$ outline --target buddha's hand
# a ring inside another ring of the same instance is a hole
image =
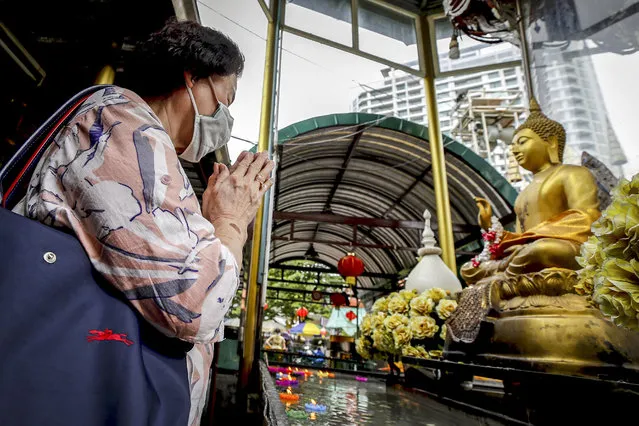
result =
[[[474,201],[475,201],[479,210],[478,217],[478,222],[480,227],[484,230],[489,230],[491,226],[492,208],[488,200],[480,197],[474,197]]]

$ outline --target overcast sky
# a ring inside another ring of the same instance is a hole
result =
[[[386,66],[289,34],[285,32],[282,56],[282,69],[279,108],[279,128],[313,117],[330,113],[349,112],[352,101],[362,89],[362,85],[381,80],[380,70]],[[246,57],[245,71],[239,83],[236,101],[230,109],[235,119],[233,135],[256,142],[258,137],[265,49],[265,40],[267,23],[257,0],[203,0],[198,2],[202,22],[227,34],[238,44]],[[610,120],[629,162],[624,168],[627,178],[639,171],[639,144],[635,142],[637,132],[635,108],[639,94],[639,83],[636,76],[639,65],[639,54],[623,56],[609,53],[596,55],[592,57]],[[286,6],[288,23],[340,42],[350,41],[350,29],[346,24],[290,4]],[[359,43],[372,53],[403,63],[417,59],[417,48],[362,29]],[[228,145],[232,159],[252,145],[233,139]]]

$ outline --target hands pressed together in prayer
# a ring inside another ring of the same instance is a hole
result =
[[[239,265],[241,263],[242,251],[246,238],[248,225],[253,221],[263,197],[273,183],[270,177],[275,165],[274,161],[270,160],[265,152],[254,154],[247,152],[242,152],[235,163],[229,169],[223,164],[215,163],[214,169],[202,198],[202,213],[214,226],[216,230],[215,234],[232,253]]]

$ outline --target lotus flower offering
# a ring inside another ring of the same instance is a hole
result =
[[[299,385],[299,381],[295,380],[292,380],[285,379],[281,380],[277,380],[276,383],[277,386],[288,387],[298,387]]]
[[[285,402],[298,402],[300,398],[300,396],[296,394],[293,394],[292,391],[291,387],[288,387],[286,391],[279,394],[281,400]]]
[[[299,384],[298,380],[291,378],[293,377],[289,375],[287,376],[276,380],[276,385],[281,386],[287,387],[294,386],[298,386]]]
[[[308,412],[315,413],[323,413],[325,412],[327,407],[325,405],[317,404],[315,400],[311,399],[311,402],[305,404],[305,408]]]
[[[293,419],[297,419],[302,420],[300,419],[305,419],[309,416],[307,415],[306,411],[300,410],[295,410],[291,409],[286,411],[288,417],[292,418]]]
[[[305,375],[305,371],[309,371],[307,370],[303,371],[296,368],[293,370],[289,369],[291,368],[289,366],[288,374],[290,374],[296,376],[301,376]]]

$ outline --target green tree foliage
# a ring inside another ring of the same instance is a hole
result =
[[[281,270],[273,268],[269,270],[269,278],[267,294],[267,301],[268,307],[264,313],[264,320],[272,319],[278,316],[286,318],[288,323],[292,326],[296,319],[296,311],[302,306],[308,309],[310,315],[317,316],[329,317],[332,309],[331,304],[323,305],[312,303],[311,293],[314,289],[325,293],[333,291],[341,292],[340,288],[316,286],[317,278],[317,272],[290,270]],[[342,277],[336,273],[332,273],[328,272],[320,274],[320,283],[325,284],[346,285]],[[235,319],[240,316],[241,292],[239,290],[233,301],[232,308],[228,316]],[[324,265],[305,260],[288,261],[285,265],[318,268],[325,268]],[[309,293],[280,291],[274,290],[275,287],[296,290],[304,290]],[[328,297],[323,297],[320,301],[329,302]]]
[[[268,308],[265,312],[265,319],[270,319],[276,316],[284,317],[292,325],[296,318],[296,311],[302,306],[308,309],[310,315],[329,317],[333,306],[306,302],[312,301],[311,293],[314,289],[321,292],[342,291],[338,288],[316,286],[318,273],[309,271],[283,270],[283,278],[285,282],[281,281],[282,277],[282,270],[272,268],[269,272],[269,288],[267,292],[267,298]],[[345,285],[343,278],[339,274],[335,274],[327,272],[320,274],[320,283],[325,284]],[[295,266],[319,268],[324,268],[325,266],[311,261],[301,260],[296,260],[285,263],[289,266]],[[304,290],[309,293],[278,291],[273,288],[283,288],[295,290]],[[328,297],[324,297],[319,301],[328,302]],[[289,300],[276,300],[278,298]]]

